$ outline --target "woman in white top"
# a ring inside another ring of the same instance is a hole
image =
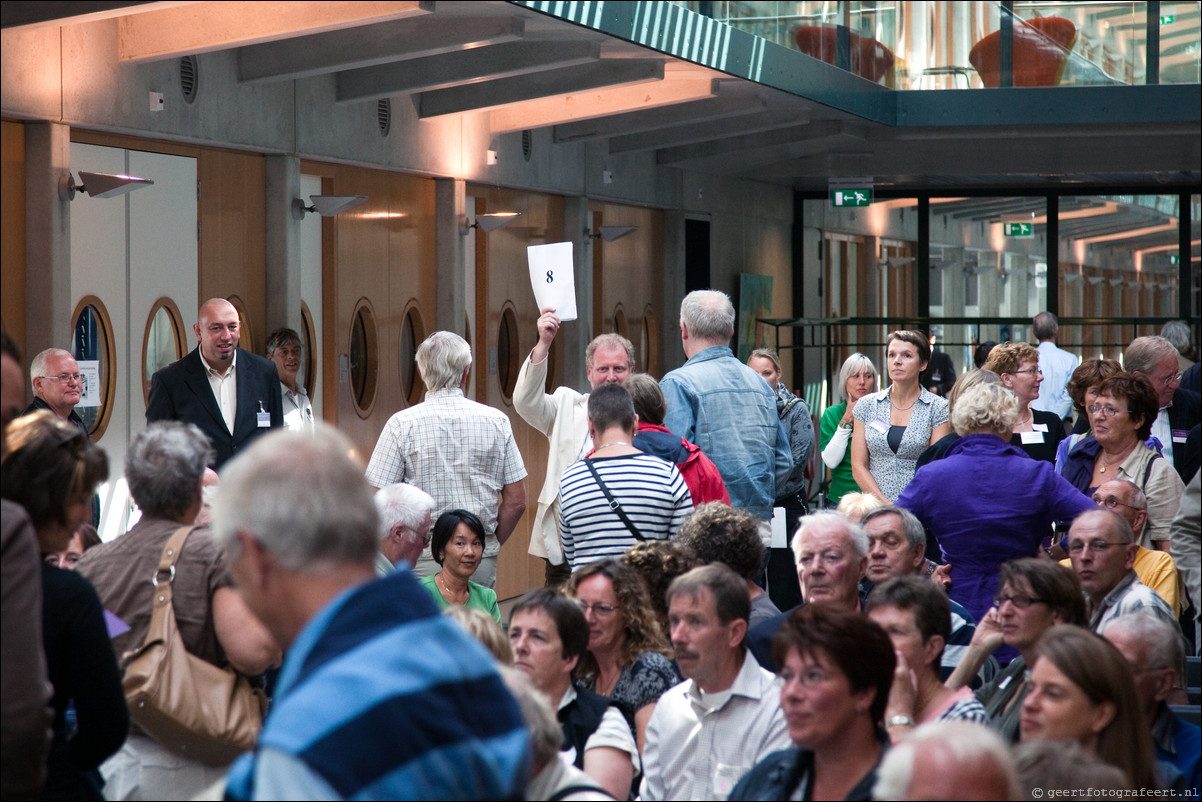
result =
[[[889,388],[863,397],[853,408],[854,422],[852,438],[852,470],[854,479],[862,491],[876,496],[886,503],[894,503],[913,477],[917,459],[927,447],[946,435],[950,430],[946,400],[922,388],[918,378],[929,362],[930,348],[928,339],[920,331],[893,331],[887,338],[887,368],[891,384]]]

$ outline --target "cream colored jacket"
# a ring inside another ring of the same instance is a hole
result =
[[[547,436],[550,446],[545,478],[539,497],[531,534],[529,553],[548,560],[554,565],[564,564],[564,556],[558,528],[559,486],[562,473],[579,458],[588,434],[587,404],[589,396],[567,387],[558,387],[552,395],[544,392],[549,359],[544,359],[540,364],[533,364],[528,356],[521,367],[513,395],[514,408],[526,422]]]

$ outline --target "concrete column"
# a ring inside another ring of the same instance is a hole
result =
[[[52,346],[64,347],[70,342],[72,305],[70,249],[70,202],[59,195],[60,180],[66,178],[70,169],[70,127],[50,121],[25,124],[26,286],[26,328],[25,355],[27,363],[30,356]]]
[[[467,307],[467,273],[464,257],[464,237],[461,232],[461,223],[466,213],[466,199],[465,182],[460,179],[435,179],[435,199],[436,229],[435,233],[437,290],[436,323],[438,329],[465,335],[464,326]],[[481,343],[487,341],[477,335]]]
[[[596,334],[593,310],[594,298],[593,240],[584,233],[590,226],[591,218],[587,196],[572,196],[564,199],[564,228],[566,235],[574,244],[575,282],[578,317],[576,321],[563,325],[559,335],[563,342],[564,366],[564,385],[582,389],[588,387],[585,366],[584,353],[588,344]]]
[[[301,310],[301,223],[292,217],[292,200],[301,198],[300,159],[296,156],[266,156],[265,161],[265,194],[266,198],[265,229],[266,273],[265,278],[266,300],[266,334],[285,326],[300,333],[302,325]]]

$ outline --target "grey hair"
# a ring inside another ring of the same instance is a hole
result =
[[[1135,339],[1126,348],[1123,355],[1124,369],[1130,372],[1139,372],[1147,375],[1153,370],[1158,362],[1171,355],[1175,358],[1178,354],[1177,348],[1169,340],[1162,336],[1143,336]]]
[[[277,348],[289,344],[294,344],[303,349],[303,342],[297,332],[290,328],[285,327],[277,329],[270,334],[266,343],[265,352],[268,357],[271,357]]]
[[[409,483],[394,483],[378,490],[372,497],[380,518],[379,535],[380,540],[387,538],[393,526],[399,522],[412,531],[416,531],[426,519],[427,515],[432,515],[436,505],[435,500],[423,490]]]
[[[795,560],[800,560],[802,536],[818,529],[838,528],[843,530],[847,535],[857,559],[866,558],[871,547],[868,535],[860,525],[851,521],[843,515],[837,512],[817,512],[801,518],[801,523],[791,541],[791,547],[794,553]]]
[[[846,389],[847,382],[851,377],[866,371],[870,372],[874,378],[874,382],[878,379],[879,375],[877,370],[870,358],[859,352],[855,352],[844,361],[838,375],[837,386],[839,397],[844,401],[848,401]]]
[[[519,670],[506,666],[499,666],[498,670],[506,686],[517,702],[527,727],[530,732],[534,766],[536,772],[554,760],[558,760],[559,751],[563,741],[563,731],[548,696],[534,687],[529,676]]]
[[[1037,340],[1042,341],[1050,339],[1058,334],[1058,321],[1056,316],[1051,312],[1046,311],[1038,313],[1033,320],[1033,333]]]
[[[960,394],[952,411],[951,421],[954,431],[962,437],[970,433],[986,431],[998,434],[1008,441],[1019,414],[1019,403],[1014,393],[1002,385],[987,383],[971,387]]]
[[[1115,479],[1103,483],[1117,482],[1123,486],[1126,496],[1128,506],[1140,511],[1147,511],[1147,497],[1144,491],[1132,481],[1124,479]]]
[[[465,369],[472,364],[472,354],[469,344],[460,336],[450,331],[436,331],[424,340],[418,348],[416,354],[416,362],[428,391],[433,391],[460,387],[462,376]]]
[[[30,363],[30,377],[31,383],[35,379],[45,375],[46,365],[50,358],[57,356],[65,356],[75,358],[72,353],[64,349],[53,347],[44,350],[37,354]]]
[[[680,320],[686,327],[691,337],[703,341],[714,341],[729,342],[734,333],[735,311],[730,299],[725,293],[714,290],[698,290],[688,294],[681,303]]]
[[[134,437],[126,450],[124,468],[126,480],[132,497],[144,516],[175,519],[188,510],[196,500],[197,489],[214,452],[206,435],[194,424],[175,421],[161,421],[153,423]]]
[[[244,531],[286,571],[317,575],[347,565],[371,565],[377,550],[379,517],[361,464],[354,458],[355,448],[345,436],[323,425],[313,435],[279,430],[262,437],[223,468],[222,487],[213,507],[213,535],[232,562],[242,550],[236,535]]]
[[[1170,669],[1180,674],[1186,657],[1181,635],[1173,625],[1145,611],[1137,611],[1111,619],[1101,629],[1099,633],[1104,636],[1108,633],[1122,631],[1138,639],[1143,648],[1147,669]]]
[[[1000,737],[989,728],[973,722],[954,720],[946,721],[938,720],[920,726],[885,754],[881,762],[876,783],[872,790],[872,798],[883,800],[907,800],[916,760],[920,754],[936,753],[940,767],[955,768],[988,778],[987,770],[992,768],[1006,785],[1006,800],[1018,800],[1023,798],[1009,747]]]
[[[904,531],[911,549],[926,548],[926,536],[924,526],[914,514],[905,508],[894,505],[888,505],[872,509],[862,517],[859,523],[862,528],[874,519],[886,515],[897,515],[901,520]]]
[[[1192,346],[1192,333],[1188,323],[1182,320],[1173,320],[1165,323],[1159,335],[1169,341],[1181,355],[1187,355]]]

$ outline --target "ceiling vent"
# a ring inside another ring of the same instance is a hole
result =
[[[377,120],[378,128],[382,137],[387,137],[390,131],[392,112],[390,99],[385,98],[379,100],[377,104]]]
[[[521,133],[522,154],[525,161],[528,162],[531,160],[532,150],[532,132],[530,129],[524,129]]]
[[[198,90],[198,68],[196,56],[185,56],[180,59],[180,74],[181,92],[186,103],[191,104],[195,101]]]

